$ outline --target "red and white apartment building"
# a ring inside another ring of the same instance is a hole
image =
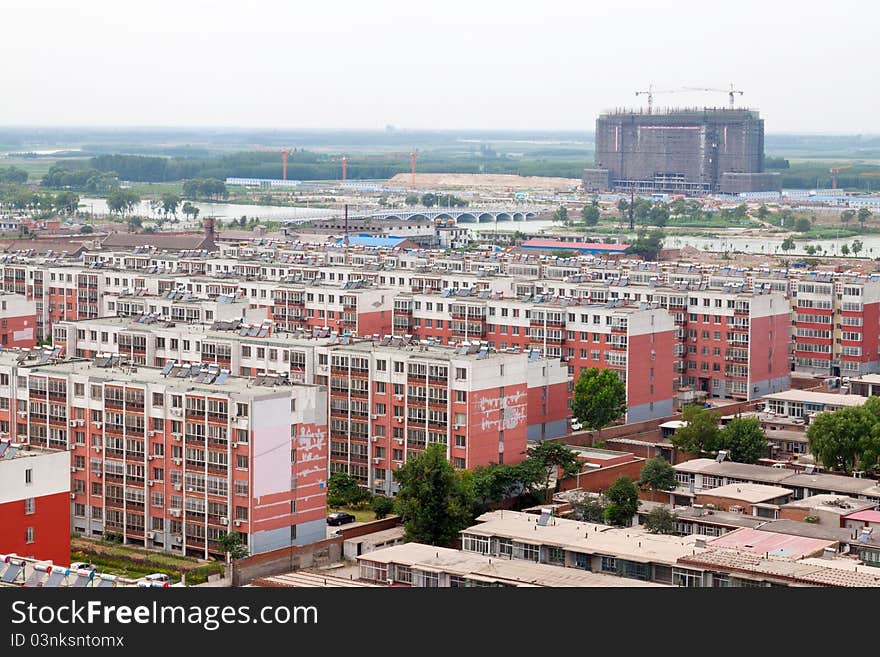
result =
[[[7,293],[0,291],[0,349],[19,348],[33,348],[37,343],[36,306],[34,301],[21,294],[13,293]]]
[[[17,442],[46,449],[64,450],[66,532],[120,535],[126,543],[201,556],[224,554],[218,539],[230,530],[242,533],[252,553],[321,540],[325,535],[327,452],[326,392],[318,386],[295,384],[281,377],[254,381],[234,376],[216,366],[183,366],[171,364],[162,369],[121,364],[118,356],[63,361],[9,352],[0,355],[0,408],[5,408],[5,421]]]
[[[527,438],[551,438],[567,432],[569,378],[567,370],[558,360],[541,358],[537,352],[504,353],[475,343],[455,347],[424,344],[390,336],[378,342],[370,341],[319,348],[317,377],[329,377],[330,472],[346,471],[378,493],[393,494],[397,489],[391,473],[432,442],[446,445],[447,458],[460,470],[496,463],[516,464],[525,458]]]
[[[344,467],[363,484],[387,492],[393,491],[391,470],[402,465],[408,455],[443,437],[451,461],[459,468],[470,468],[506,458],[509,463],[521,461],[526,439],[553,438],[567,433],[570,387],[568,369],[556,358],[542,358],[536,350],[500,351],[471,341],[458,347],[442,346],[432,340],[419,341],[397,338],[360,340],[344,337],[308,337],[304,334],[276,333],[272,322],[251,326],[237,322],[215,322],[212,326],[118,317],[56,323],[53,335],[55,345],[71,357],[89,358],[108,352],[121,355],[137,365],[164,366],[169,362],[210,364],[238,375],[252,377],[278,373],[293,381],[326,386],[332,443],[330,468]],[[487,405],[483,398],[493,398],[491,404],[514,403],[518,410],[507,409],[506,429],[487,433],[457,413],[474,411],[468,403]],[[495,369],[496,377],[475,374]],[[416,372],[427,379],[419,386]],[[430,374],[422,366],[431,361]]]
[[[71,474],[70,458],[65,452],[44,450],[23,445],[4,437],[0,441],[0,529],[0,553],[29,557],[58,564],[68,564],[70,559],[70,534]]]

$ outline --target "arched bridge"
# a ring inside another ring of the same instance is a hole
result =
[[[363,214],[349,215],[349,220],[361,221],[367,219],[396,220],[453,220],[457,223],[489,223],[505,221],[517,222],[530,220],[536,218],[541,210],[534,207],[514,207],[472,207],[425,209],[390,209],[385,211]],[[339,213],[320,217],[321,221],[341,220],[343,216]]]

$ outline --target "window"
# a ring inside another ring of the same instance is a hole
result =
[[[24,500],[25,504],[25,514],[31,514],[35,513],[35,498],[27,498]]]
[[[453,464],[455,469],[462,470],[466,468],[466,462],[464,458],[458,457],[454,457],[454,460]]]
[[[34,541],[34,528],[32,527],[27,527],[26,530],[26,543],[30,544],[35,542]]]
[[[32,472],[32,470],[33,469],[29,468],[25,470],[25,484],[29,484],[33,483]]]
[[[248,455],[236,455],[236,468],[241,469],[248,470]]]
[[[602,572],[615,573],[617,572],[616,557],[601,556],[601,565],[600,567]]]
[[[462,539],[462,547],[463,551],[480,553],[481,554],[489,554],[489,538],[487,537],[470,535],[464,535]]]
[[[681,587],[702,587],[702,574],[697,572],[675,568],[673,568],[673,585]]]
[[[461,448],[466,447],[466,436],[458,434],[455,437],[455,446]]]
[[[466,368],[462,368],[456,367],[455,370],[455,380],[467,380],[467,372]]]

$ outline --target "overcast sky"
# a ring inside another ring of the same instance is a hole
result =
[[[645,102],[633,93],[653,83],[658,90],[691,86],[727,88],[731,81],[746,93],[736,101],[761,110],[768,132],[880,132],[880,89],[876,50],[880,24],[880,3],[852,0],[791,2],[784,0],[675,0],[668,2],[633,0],[503,0],[374,0],[292,1],[260,0],[0,0],[0,125],[78,125],[225,126],[295,128],[476,128],[593,130],[596,115],[603,110]],[[726,104],[725,93],[657,94],[654,104]]]

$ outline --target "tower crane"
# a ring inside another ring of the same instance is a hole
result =
[[[674,93],[682,90],[680,89],[672,89],[660,90],[654,89],[653,84],[650,84],[647,90],[638,91],[634,92],[636,96],[643,95],[647,95],[647,113],[652,114],[653,98],[654,94],[667,93]]]
[[[844,165],[839,165],[835,166],[830,169],[831,177],[832,189],[837,189],[838,181],[837,175],[839,171],[845,169],[852,168],[853,164],[846,164]]]
[[[733,110],[735,102],[735,95],[743,95],[744,92],[735,88],[735,84],[731,83],[729,89],[711,88],[684,87],[685,90],[694,91],[702,91],[723,92],[728,94],[729,100],[729,108]]]

